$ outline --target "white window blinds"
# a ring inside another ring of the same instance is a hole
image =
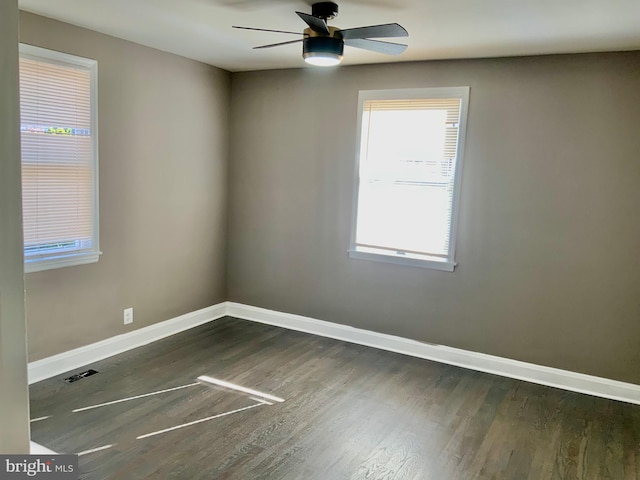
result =
[[[454,90],[452,96],[443,96],[447,91],[432,92],[440,89],[412,92],[422,94],[415,98],[387,98],[388,92],[381,94],[381,98],[361,98],[361,124],[355,230],[351,248],[357,252],[391,256],[396,258],[448,263],[453,268],[453,238],[461,122],[465,96]],[[377,97],[374,91],[370,96]]]
[[[22,163],[24,242],[25,265],[27,272],[96,261],[99,254],[97,215],[97,142],[95,102],[96,62],[29,46],[21,45],[20,72],[21,145]]]

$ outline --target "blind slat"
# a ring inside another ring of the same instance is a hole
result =
[[[458,143],[461,106],[461,98],[425,98],[416,99],[366,100],[363,106],[360,158],[360,184],[358,196],[358,209],[355,244],[359,246],[378,248],[382,250],[422,254],[437,257],[448,257],[453,205],[453,186]]]
[[[63,249],[77,251],[92,251],[96,247],[94,238],[95,226],[94,209],[95,143],[92,112],[92,71],[87,67],[52,61],[44,57],[39,59],[20,57],[21,139],[25,256],[36,257],[45,257]]]

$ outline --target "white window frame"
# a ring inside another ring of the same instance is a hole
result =
[[[358,105],[355,170],[352,209],[350,245],[348,252],[350,258],[356,259],[367,260],[453,272],[457,264],[455,260],[455,254],[461,184],[470,87],[437,87],[431,88],[368,90],[359,92]],[[360,152],[362,141],[362,125],[365,102],[371,100],[430,99],[439,98],[461,98],[460,120],[458,131],[458,143],[455,164],[454,184],[450,230],[449,249],[446,258],[403,252],[384,251],[380,249],[370,249],[362,247],[356,245],[357,218],[358,201],[360,182],[359,174],[360,168]]]
[[[92,204],[93,226],[92,251],[61,253],[57,254],[52,252],[49,256],[30,259],[25,257],[24,264],[25,273],[29,273],[97,262],[101,254],[99,243],[99,222],[98,139],[98,79],[97,62],[98,61],[21,43],[19,48],[20,57],[69,67],[80,67],[90,71],[90,99],[92,143],[92,181],[93,193]]]

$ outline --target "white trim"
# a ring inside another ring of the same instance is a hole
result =
[[[99,251],[96,252],[92,251],[90,252],[76,253],[59,257],[49,257],[29,259],[25,256],[24,265],[24,273],[30,273],[61,268],[88,264],[98,262],[100,255],[103,253]]]
[[[373,90],[359,90],[356,131],[357,133],[355,150],[356,154],[354,176],[354,186],[352,192],[352,203],[350,241],[348,251],[350,258],[388,263],[400,265],[426,268],[449,272],[453,272],[456,266],[455,255],[460,198],[462,185],[462,172],[465,149],[465,144],[470,87],[466,86],[458,87],[437,87]],[[449,236],[449,249],[443,262],[430,259],[425,255],[421,259],[418,255],[411,258],[400,256],[395,253],[381,250],[377,252],[371,252],[358,246],[356,242],[357,233],[358,201],[360,193],[360,161],[362,141],[362,123],[365,101],[370,100],[416,99],[433,99],[436,98],[460,98],[460,111],[454,179],[451,218]]]
[[[353,259],[370,260],[386,263],[401,265],[418,267],[444,271],[453,272],[456,265],[455,263],[445,259],[437,259],[434,257],[429,258],[425,255],[420,258],[405,256],[401,256],[396,253],[375,253],[357,250],[357,245],[355,250],[348,250],[349,257]]]
[[[219,304],[209,307],[139,329],[128,333],[115,336],[102,341],[85,346],[40,360],[29,363],[29,385],[68,371],[150,343],[180,332],[226,316],[226,302]]]
[[[267,324],[421,358],[474,370],[586,394],[640,405],[640,385],[613,380],[534,364],[440,345],[431,344],[315,319],[232,302],[223,302],[216,305],[80,348],[40,360],[29,364],[29,384],[34,383],[166,337],[226,316]]]
[[[77,65],[85,68],[88,70],[92,69],[97,63],[96,59],[91,59],[70,54],[44,48],[24,43],[19,43],[19,52],[21,56],[28,58],[32,60],[42,61],[44,58],[47,62],[61,66],[67,66],[71,64]]]
[[[25,273],[30,273],[66,267],[83,265],[97,262],[102,254],[100,249],[99,218],[99,155],[98,138],[99,134],[98,121],[98,64],[96,60],[47,49],[27,44],[19,43],[19,57],[61,66],[87,70],[90,76],[90,104],[91,126],[92,172],[92,213],[93,223],[92,246],[90,251],[74,251],[70,254],[57,256],[54,254],[25,258],[24,265]]]
[[[640,404],[640,385],[603,378],[524,362],[440,345],[430,344],[404,338],[333,323],[293,314],[289,314],[227,301],[227,312],[229,316],[304,332],[421,358],[474,370],[600,397],[636,404]]]

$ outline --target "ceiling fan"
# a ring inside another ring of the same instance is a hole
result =
[[[303,58],[307,63],[318,66],[330,66],[339,64],[342,60],[345,45],[390,55],[398,55],[406,50],[408,45],[370,39],[374,38],[407,37],[408,33],[401,25],[394,23],[343,29],[327,25],[327,21],[336,17],[338,13],[338,5],[333,2],[320,2],[312,4],[312,14],[300,12],[295,12],[308,26],[302,33],[249,27],[233,26],[233,28],[279,33],[302,35],[301,39],[254,47],[254,49],[270,48],[302,42],[303,46]]]

